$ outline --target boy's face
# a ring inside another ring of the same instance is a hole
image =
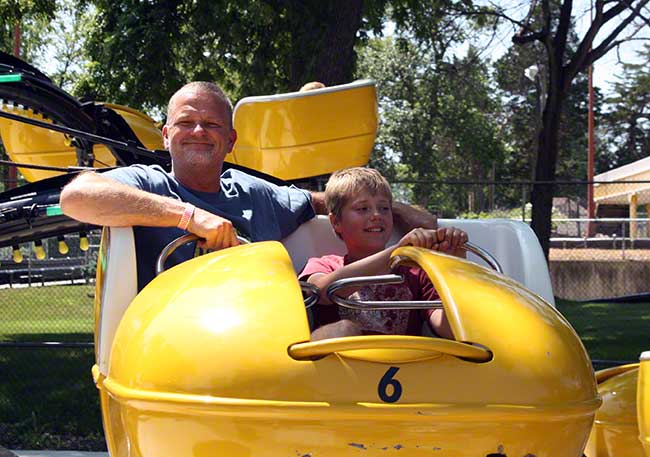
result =
[[[372,195],[367,190],[362,190],[349,199],[343,207],[339,218],[331,214],[330,219],[335,230],[345,242],[349,255],[357,259],[362,258],[380,251],[384,249],[392,233],[393,223],[391,203],[389,197],[383,194]]]

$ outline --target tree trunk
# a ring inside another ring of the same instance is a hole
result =
[[[332,0],[330,4],[330,11],[326,34],[316,60],[315,79],[328,86],[342,84],[350,82],[353,76],[354,64],[354,46],[356,42],[356,35],[361,26],[363,7],[363,0]]]
[[[565,94],[559,89],[550,87],[543,118],[543,124],[538,137],[538,149],[535,172],[535,183],[533,187],[531,196],[532,208],[532,217],[531,226],[538,238],[545,256],[548,261],[550,243],[552,207],[554,192],[554,184],[559,144],[559,138],[558,134]]]

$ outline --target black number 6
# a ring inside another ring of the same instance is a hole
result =
[[[402,392],[402,388],[401,383],[397,380],[392,377],[399,371],[399,367],[390,367],[381,379],[378,385],[378,394],[381,400],[388,403],[393,403],[399,400],[401,396]],[[392,386],[392,392],[389,396],[387,389],[389,385]]]

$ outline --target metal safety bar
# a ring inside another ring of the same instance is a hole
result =
[[[364,310],[414,309],[429,309],[442,308],[442,303],[440,300],[384,301],[367,301],[344,298],[335,293],[343,288],[354,287],[360,287],[368,285],[385,284],[399,284],[404,282],[404,278],[400,275],[389,274],[391,275],[384,275],[357,277],[341,279],[330,284],[326,291],[328,299],[335,304],[351,309]],[[503,273],[502,267],[496,259],[487,251],[467,241],[461,248],[468,252],[473,253],[483,260],[493,269],[499,273]]]

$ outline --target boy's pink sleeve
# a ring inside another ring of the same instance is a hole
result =
[[[298,275],[299,280],[307,280],[312,274],[319,273],[328,274],[343,266],[343,257],[331,255],[330,256],[316,257],[310,258],[300,274]]]
[[[405,273],[401,273],[405,275],[407,282],[415,300],[425,300],[429,301],[438,300],[439,296],[433,284],[424,270],[416,267],[408,269]],[[428,309],[419,311],[419,316],[424,320],[428,322],[430,316],[433,312],[433,309]]]
[[[424,270],[418,269],[417,273],[418,275],[418,280],[420,291],[420,300],[437,300],[440,298],[433,284]]]

